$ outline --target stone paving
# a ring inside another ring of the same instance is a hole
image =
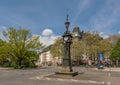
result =
[[[120,68],[106,68],[106,67],[103,69],[92,68],[78,67],[73,67],[74,71],[78,71],[79,74],[77,76],[71,77],[73,76],[56,75],[55,76],[55,72],[59,70],[59,67],[41,67],[37,69],[20,70],[16,70],[12,69],[14,70],[7,68],[0,68],[0,71],[5,74],[2,74],[1,76],[1,78],[3,78],[2,76],[3,76],[8,79],[11,75],[13,78],[13,74],[15,78],[16,77],[16,80],[20,78],[21,79],[27,79],[32,82],[32,81],[36,80],[34,81],[39,81],[43,82],[44,81],[49,82],[53,81],[56,82],[58,81],[62,83],[63,82],[68,82],[72,84],[73,83],[84,83],[84,85],[88,84],[90,85],[94,84],[92,85],[119,85],[120,72]],[[9,81],[15,81],[11,79],[10,79]],[[17,78],[17,76],[18,76],[20,77]],[[3,82],[5,81],[0,80]],[[4,76],[8,76],[8,77],[6,77]],[[5,84],[3,85],[8,85],[6,84]],[[10,73],[12,74],[9,74]]]

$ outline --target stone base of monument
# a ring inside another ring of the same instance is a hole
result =
[[[75,72],[71,71],[71,73],[69,67],[62,67],[60,72],[55,72],[56,75],[63,75],[70,76],[74,76],[78,75],[78,72]]]
[[[70,76],[74,76],[78,75],[78,72],[55,72],[56,75],[61,75]]]

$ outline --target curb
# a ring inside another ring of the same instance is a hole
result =
[[[0,70],[13,70],[15,68],[6,68],[0,67]]]
[[[120,68],[104,68],[102,69],[94,68],[95,70],[100,71],[109,71],[120,72]]]

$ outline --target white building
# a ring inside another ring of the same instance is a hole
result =
[[[49,46],[44,49],[42,51],[39,56],[39,59],[36,64],[39,66],[43,65],[44,66],[58,65],[56,64],[61,61],[58,57],[53,58],[52,53],[51,55],[50,50],[51,46]]]

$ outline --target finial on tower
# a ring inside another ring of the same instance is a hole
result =
[[[66,25],[66,30],[67,32],[70,24],[70,22],[68,20],[69,15],[67,13],[65,25]]]
[[[68,19],[69,15],[67,13],[67,17],[66,21],[68,22]]]

